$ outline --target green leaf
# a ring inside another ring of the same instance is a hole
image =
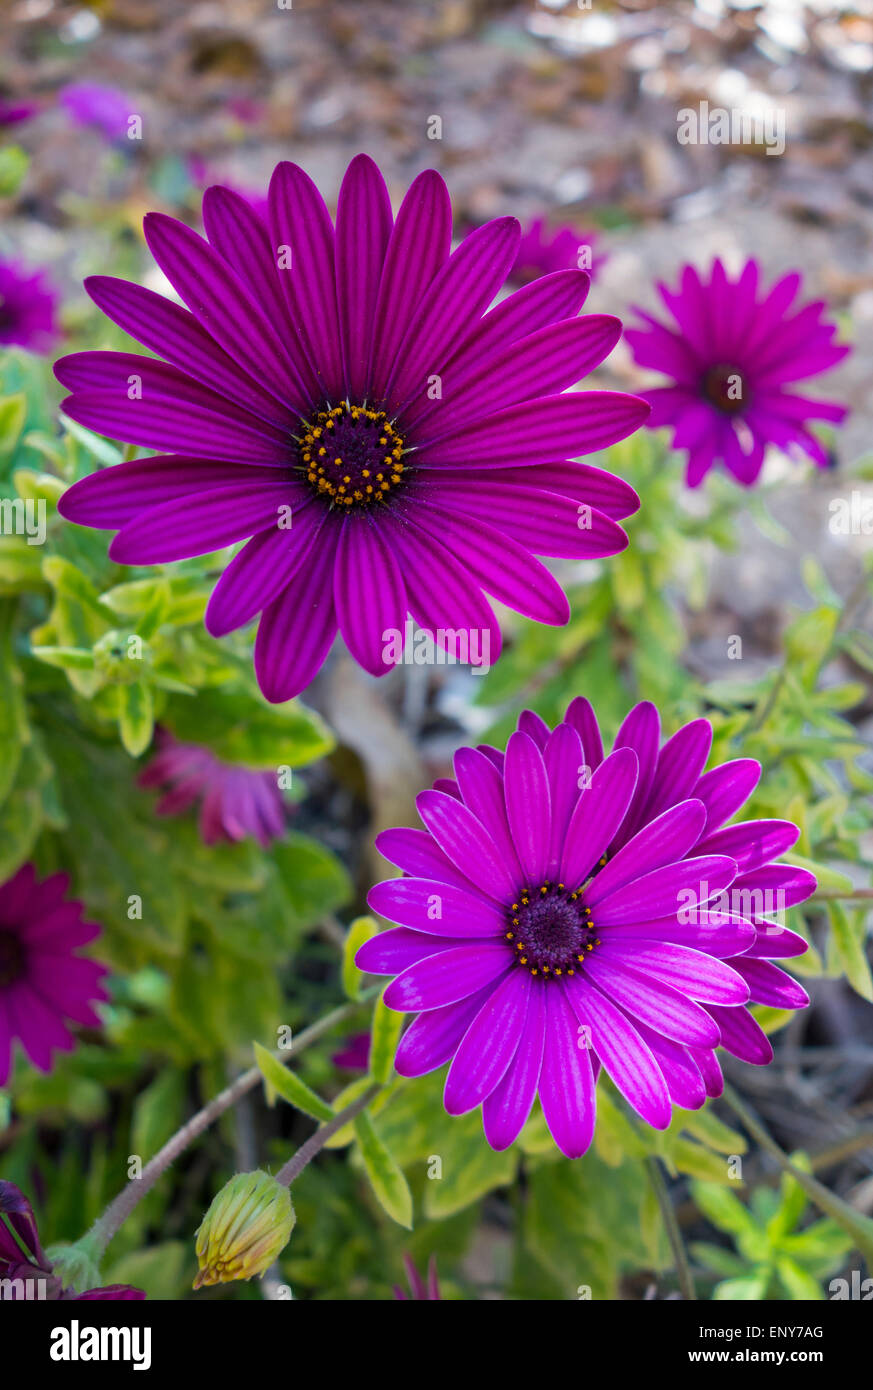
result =
[[[873,979],[865,949],[866,935],[866,914],[862,912],[850,916],[839,902],[829,902],[828,913],[831,924],[833,943],[845,974],[852,987],[866,1000],[873,1003]]]
[[[256,1063],[264,1079],[268,1103],[272,1104],[277,1094],[297,1109],[322,1122],[334,1119],[334,1112],[331,1106],[260,1044],[254,1041],[254,1048]]]
[[[512,1148],[499,1152],[493,1151],[482,1134],[481,1117],[477,1111],[463,1116],[449,1119],[439,1137],[433,1133],[431,1153],[441,1159],[441,1175],[427,1180],[423,1208],[430,1219],[443,1219],[463,1209],[494,1189],[511,1183],[517,1169],[518,1155]]]
[[[175,1131],[181,1122],[185,1096],[185,1074],[175,1068],[167,1068],[138,1096],[134,1108],[131,1132],[131,1152],[141,1157],[144,1162],[152,1158]]]
[[[394,1073],[394,1058],[402,1029],[405,1015],[387,1007],[381,995],[376,1002],[373,1015],[369,1057],[369,1068],[372,1079],[386,1085]]]
[[[154,727],[154,709],[151,689],[145,681],[138,681],[126,686],[118,686],[118,697],[120,705],[119,729],[122,742],[127,752],[136,757],[143,753],[151,743]]]
[[[364,976],[355,964],[355,955],[362,945],[379,931],[378,923],[371,917],[363,915],[352,922],[347,933],[344,946],[342,968],[342,984],[346,996],[353,1000],[360,996]]]
[[[0,457],[7,457],[13,453],[19,441],[27,415],[27,402],[23,393],[19,393],[0,400]]]
[[[377,1133],[370,1118],[365,1111],[355,1118],[354,1127],[361,1155],[370,1183],[379,1202],[390,1217],[396,1222],[407,1229],[412,1229],[412,1196],[402,1171]]]
[[[770,1280],[769,1271],[765,1270],[742,1278],[728,1280],[719,1284],[713,1294],[713,1301],[762,1301],[766,1298]]]

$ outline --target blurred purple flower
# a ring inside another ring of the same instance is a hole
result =
[[[568,269],[584,270],[593,275],[596,262],[593,258],[593,246],[598,234],[589,231],[583,232],[571,226],[550,229],[545,218],[541,217],[533,220],[523,228],[516,258],[509,277],[513,284],[525,285],[545,275]]]
[[[75,1041],[62,1022],[66,1018],[87,1027],[102,1027],[91,1003],[109,998],[100,983],[107,968],[73,953],[99,935],[101,928],[82,919],[82,903],[64,898],[70,881],[63,872],[38,881],[32,864],[26,864],[0,888],[0,1087],[6,1083],[11,1070],[12,1043],[17,1038],[33,1064],[44,1073],[51,1069],[53,1051],[71,1051]]]
[[[386,1006],[418,1015],[399,1042],[394,1065],[402,1077],[426,1074],[451,1061],[443,1095],[447,1112],[458,1116],[482,1105],[485,1134],[493,1149],[505,1149],[519,1135],[537,1094],[556,1146],[570,1158],[586,1153],[595,1129],[595,1088],[601,1065],[635,1111],[656,1130],[668,1127],[673,1105],[696,1110],[723,1088],[716,1047],[755,1065],[772,1059],[771,1044],[746,1006],[752,1002],[793,1010],[809,1003],[802,986],[767,959],[803,954],[805,939],[768,919],[771,913],[806,899],[816,887],[812,873],[774,861],[795,843],[799,829],[789,821],[765,820],[725,824],[749,798],[760,776],[760,764],[745,758],[704,771],[713,735],[707,719],[694,720],[661,745],[659,713],[651,703],[638,704],[628,715],[607,758],[590,703],[575,699],[554,732],[534,713],[524,712],[504,754],[489,746],[458,751],[454,773],[416,801],[425,828],[383,831],[376,847],[407,876],[379,883],[367,898],[372,910],[401,925],[369,939],[355,955],[360,970],[395,977],[384,992]]]
[[[285,827],[286,807],[274,773],[223,762],[207,748],[194,744],[178,742],[168,730],[159,730],[157,736],[158,752],[139,775],[138,782],[143,788],[167,787],[156,807],[156,815],[179,816],[200,802],[199,827],[204,844],[211,845],[221,840],[238,841],[250,836],[266,848],[274,838],[281,836]]]
[[[0,128],[9,128],[31,119],[40,110],[38,102],[25,99],[21,99],[0,97]]]
[[[266,221],[268,217],[268,198],[266,193],[238,185],[220,176],[199,156],[193,156],[187,161],[189,175],[193,183],[200,189],[210,186],[219,186],[244,199],[260,217]]]
[[[95,83],[72,83],[60,89],[59,101],[74,123],[83,127],[93,127],[99,129],[107,141],[114,143],[127,138],[130,116],[136,113],[136,106],[131,97],[121,90]]]
[[[20,1189],[10,1182],[0,1180],[0,1278],[5,1281],[3,1297],[12,1301],[40,1300],[51,1301],[91,1301],[100,1300],[129,1301],[145,1299],[146,1293],[130,1286],[118,1285],[99,1287],[78,1294],[70,1289],[64,1289],[41,1245],[32,1206]]]
[[[350,1071],[367,1071],[369,1064],[370,1038],[369,1032],[363,1032],[352,1035],[346,1040],[343,1049],[332,1055],[332,1060],[335,1066]]]
[[[788,316],[802,283],[797,272],[784,276],[767,291],[761,284],[758,262],[749,259],[735,282],[729,279],[720,260],[715,260],[708,280],[690,266],[683,267],[677,292],[659,283],[658,291],[679,328],[669,327],[641,309],[635,310],[648,326],[625,331],[638,365],[667,373],[675,384],[641,392],[653,407],[648,427],[671,426],[674,448],[687,452],[687,485],[696,487],[713,467],[722,463],[738,482],[751,487],[760,474],[768,444],[796,456],[802,450],[823,468],[831,464],[826,449],[806,425],[815,418],[839,424],[847,414],[846,406],[795,394],[785,389],[788,384],[828,371],[849,353],[850,347],[832,342],[838,327],[821,319],[828,306],[822,301],[810,303]]]
[[[0,346],[18,346],[39,354],[51,350],[60,332],[57,316],[58,294],[42,270],[28,269],[21,261],[0,261]]]
[[[409,1295],[398,1285],[394,1285],[394,1294],[396,1299],[402,1301],[441,1301],[441,1297],[437,1273],[435,1256],[431,1255],[428,1263],[427,1280],[426,1286],[411,1257],[404,1253],[403,1260],[410,1289]]]

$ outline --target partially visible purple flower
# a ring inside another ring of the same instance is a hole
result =
[[[347,1039],[343,1048],[334,1054],[331,1059],[335,1066],[350,1071],[367,1071],[369,1065],[370,1037],[370,1032],[363,1032],[352,1035]]]
[[[145,1292],[130,1286],[116,1285],[93,1288],[80,1294],[71,1289],[65,1289],[61,1278],[56,1274],[41,1245],[34,1213],[30,1202],[14,1184],[0,1180],[0,1279],[5,1280],[3,1298],[13,1301],[41,1300],[50,1301],[87,1301],[104,1300],[121,1301],[144,1300]]]
[[[838,327],[822,318],[828,307],[824,301],[811,302],[789,314],[802,284],[799,273],[786,274],[768,290],[761,285],[758,262],[749,259],[735,281],[730,280],[720,260],[715,260],[708,279],[686,264],[676,292],[659,283],[658,290],[678,327],[668,326],[640,309],[635,310],[648,326],[625,331],[638,365],[659,370],[673,378],[673,384],[640,393],[653,405],[648,427],[669,426],[673,431],[673,447],[687,452],[687,484],[695,488],[715,465],[723,465],[741,485],[752,486],[759,476],[768,444],[797,456],[802,450],[823,468],[831,464],[825,447],[806,426],[815,418],[839,424],[848,413],[845,405],[804,397],[786,389],[791,384],[831,369],[849,353],[850,347],[833,342]]]
[[[435,1256],[431,1255],[428,1263],[427,1280],[426,1286],[411,1257],[404,1253],[403,1260],[410,1289],[409,1295],[398,1285],[394,1285],[394,1295],[397,1300],[404,1301],[441,1301],[441,1297],[437,1273]]]
[[[58,294],[42,269],[28,269],[21,261],[0,260],[0,346],[22,347],[39,354],[51,350],[60,332],[57,316]]]
[[[12,1044],[17,1038],[33,1064],[44,1073],[51,1069],[54,1051],[72,1051],[74,1039],[62,1022],[65,1018],[86,1027],[101,1028],[101,1021],[91,1005],[108,997],[100,982],[107,972],[105,967],[75,954],[77,948],[95,939],[101,927],[83,920],[81,902],[65,898],[70,879],[62,872],[39,881],[31,864],[26,865],[0,887],[0,1087],[6,1083],[11,1070]]]
[[[31,100],[0,97],[0,128],[8,128],[24,122],[32,118],[40,109],[38,103]]]
[[[418,1015],[400,1039],[394,1065],[401,1076],[420,1076],[451,1062],[443,1095],[447,1111],[455,1116],[482,1106],[486,1138],[499,1151],[517,1139],[537,1094],[557,1147],[570,1158],[586,1152],[595,1129],[595,1089],[601,1066],[637,1113],[656,1130],[668,1127],[673,1105],[696,1110],[723,1088],[716,1047],[755,1065],[772,1059],[772,1045],[746,1006],[752,1002],[793,1010],[809,1003],[804,989],[769,959],[802,955],[808,943],[771,917],[812,894],[816,881],[809,871],[774,862],[796,842],[799,831],[790,821],[764,820],[726,824],[750,796],[760,776],[760,764],[744,758],[705,771],[713,734],[707,719],[694,720],[661,745],[659,712],[646,702],[628,714],[607,757],[590,703],[575,699],[554,732],[534,712],[524,712],[504,754],[489,746],[458,750],[454,780],[444,779],[416,800],[426,830],[392,829],[377,837],[377,848],[405,874],[375,886],[368,898],[370,909],[401,925],[369,939],[355,955],[360,970],[395,977],[383,994],[387,1007]]]
[[[358,155],[342,180],[335,228],[321,195],[302,168],[283,162],[272,175],[268,227],[245,200],[225,188],[209,188],[204,199],[205,241],[176,220],[153,212],[144,221],[149,248],[191,311],[125,281],[93,276],[86,288],[108,315],[172,364],[118,352],[78,353],[56,363],[56,375],[73,392],[62,408],[81,424],[167,453],[107,468],[74,484],[59,502],[60,513],[74,522],[119,530],[109,552],[120,564],[154,564],[199,555],[251,537],[219,578],[204,619],[211,634],[222,637],[262,614],[253,656],[259,685],[269,700],[285,701],[305,688],[321,668],[338,630],[361,667],[380,677],[399,661],[409,615],[448,646],[500,655],[501,629],[484,593],[542,623],[565,624],[571,611],[564,590],[534,554],[574,558],[611,556],[628,544],[620,523],[639,503],[629,485],[596,467],[572,461],[632,434],[649,412],[644,402],[620,392],[567,390],[607,357],[621,330],[617,318],[578,315],[590,281],[578,269],[547,276],[490,308],[517,256],[519,225],[504,217],[475,230],[451,253],[451,207],[447,189],[434,170],[418,175],[394,219],[386,186],[373,160]],[[137,400],[128,391],[131,373],[143,383]]]
[[[199,828],[204,844],[211,845],[221,840],[235,842],[251,836],[264,847],[284,833],[286,810],[275,772],[255,769],[224,762],[205,746],[179,742],[168,730],[159,730],[157,737],[158,751],[139,775],[138,782],[143,788],[166,788],[155,809],[159,816],[180,816],[200,802]]]
[[[591,275],[595,266],[593,247],[598,235],[594,232],[579,230],[570,226],[550,228],[545,218],[539,217],[523,227],[516,258],[509,277],[512,283],[523,286],[545,275],[568,269],[586,270]]]
[[[242,186],[216,175],[215,171],[199,156],[192,156],[188,161],[188,171],[192,180],[200,189],[210,185],[224,188],[246,201],[258,215],[266,221],[268,217],[268,198],[266,192]]]
[[[72,83],[60,89],[59,101],[74,123],[83,127],[93,127],[99,130],[108,142],[115,143],[127,138],[130,116],[136,113],[136,105],[128,94],[118,89],[95,83]]]

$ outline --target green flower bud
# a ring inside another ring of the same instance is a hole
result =
[[[199,1269],[193,1288],[263,1275],[288,1242],[296,1220],[288,1189],[269,1174],[259,1171],[238,1174],[229,1181],[213,1200],[197,1232],[196,1247]]]

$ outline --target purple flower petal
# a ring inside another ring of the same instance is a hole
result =
[[[545,1041],[539,1091],[543,1114],[550,1132],[558,1148],[569,1158],[581,1157],[589,1148],[594,1131],[596,1114],[595,1082],[589,1050],[578,1047],[578,1023],[562,988],[547,988]]]
[[[505,942],[488,940],[442,950],[407,968],[390,983],[383,996],[386,1006],[401,1012],[418,1012],[440,1007],[466,998],[489,983],[496,983],[506,972],[509,957]]]
[[[494,990],[472,1022],[459,1045],[446,1080],[444,1102],[447,1113],[454,1115],[463,1114],[479,1105],[495,1088],[505,1073],[516,1051],[523,1033],[533,981],[528,972],[513,968]]]
[[[442,849],[459,870],[491,896],[504,905],[511,902],[518,888],[497,850],[494,841],[474,815],[466,806],[441,792],[425,791],[417,797],[416,806],[425,825]]]
[[[620,749],[610,755],[594,772],[589,785],[584,788],[571,816],[561,857],[560,880],[574,888],[581,885],[613,839],[621,824],[632,798],[637,776],[637,758],[631,749]]]
[[[551,817],[549,783],[542,755],[536,744],[523,731],[512,734],[507,744],[504,783],[507,814],[513,842],[517,850],[526,883],[537,886],[544,882],[549,864]]]
[[[393,921],[417,931],[455,938],[497,936],[506,930],[506,915],[490,902],[450,884],[429,879],[401,878],[382,882],[370,890],[367,902],[373,911]]]
[[[515,1053],[501,1080],[485,1099],[483,1105],[483,1125],[488,1142],[493,1149],[501,1151],[515,1141],[524,1126],[534,1101],[541,1074],[547,1018],[547,986],[541,981],[533,980],[529,994],[527,1014]]]
[[[646,1122],[659,1130],[669,1126],[671,1116],[670,1095],[660,1068],[647,1042],[616,1005],[590,981],[577,974],[566,983],[568,996],[583,1031],[580,1036],[594,1051],[618,1089]]]

